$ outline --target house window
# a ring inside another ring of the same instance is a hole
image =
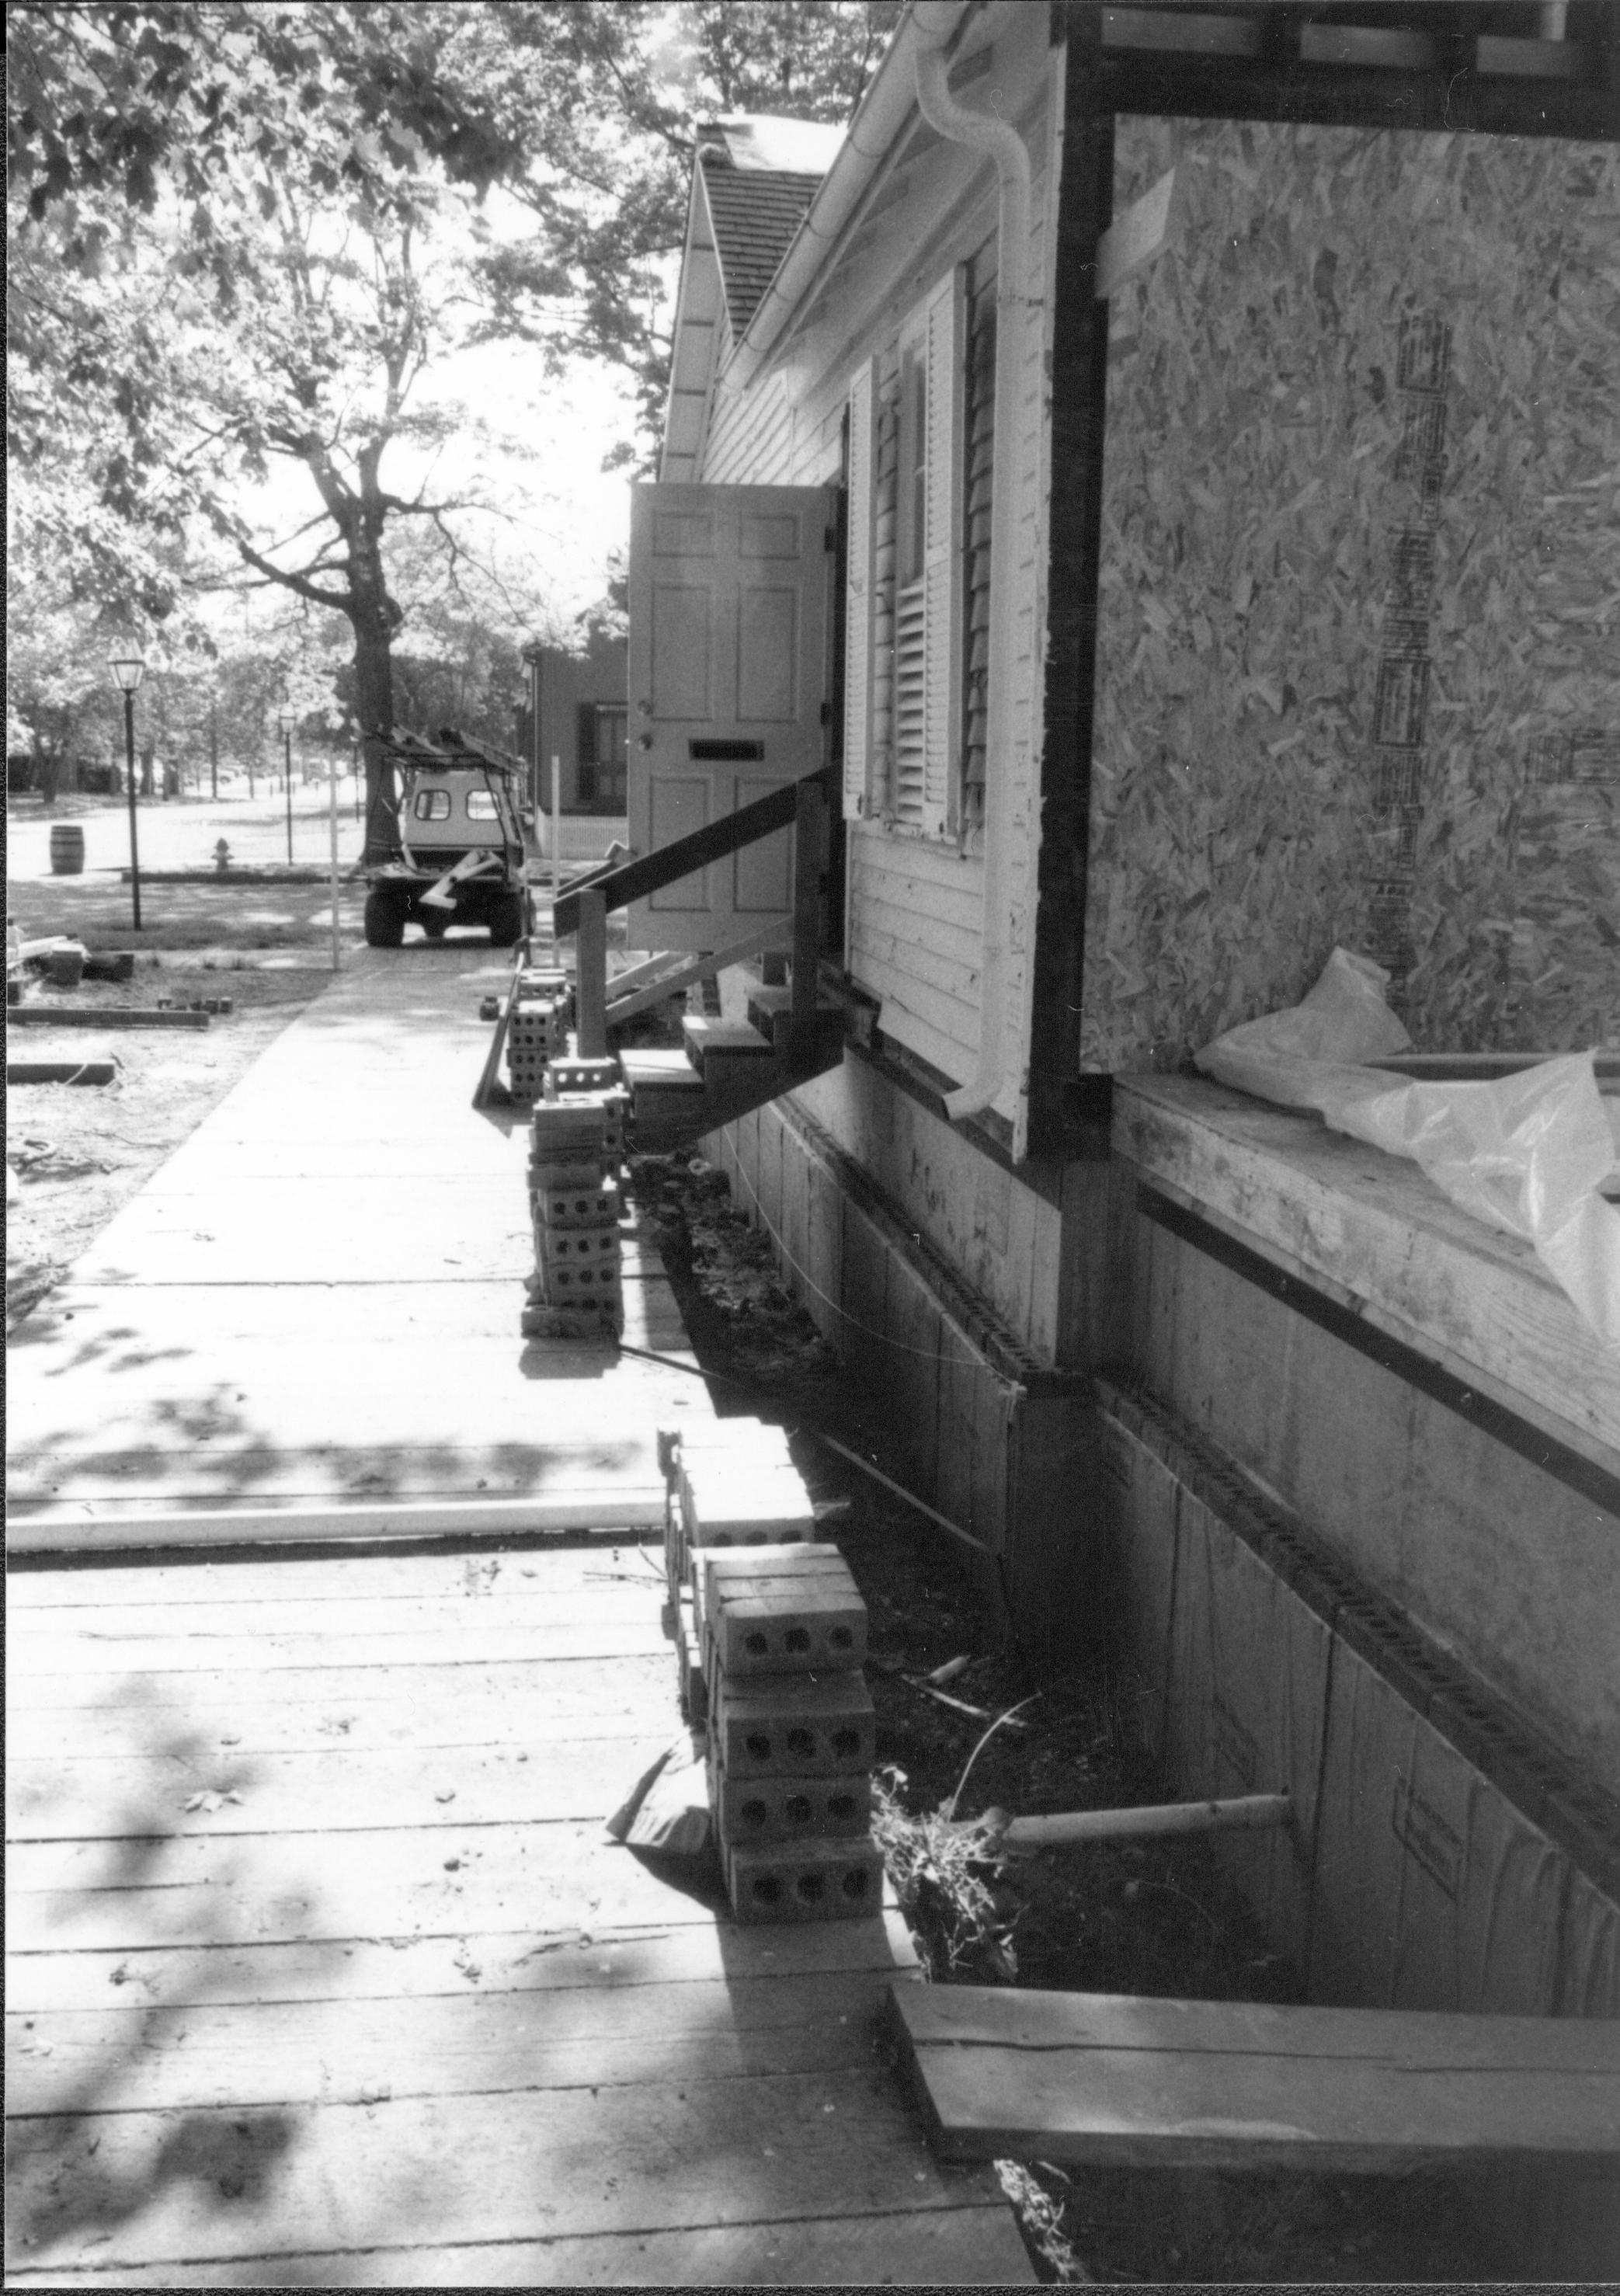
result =
[[[963,817],[964,511],[963,423],[967,393],[967,266],[946,275],[901,329],[895,357],[887,365],[871,359],[855,379],[850,398],[849,560],[847,598],[845,810],[912,833],[940,837],[961,827]]]
[[[627,705],[585,702],[578,706],[577,790],[579,804],[594,812],[613,815],[626,811],[628,721]]]

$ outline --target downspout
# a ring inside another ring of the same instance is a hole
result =
[[[960,17],[959,8],[920,0],[911,18],[921,43],[914,57],[917,99],[924,120],[945,139],[987,153],[996,165],[999,198],[996,359],[992,479],[991,569],[979,1053],[973,1078],[945,1097],[945,1114],[953,1123],[989,1108],[1003,1078],[1006,988],[1008,807],[1004,785],[1012,747],[1016,632],[1013,604],[1018,520],[1017,447],[1026,319],[1031,170],[1025,142],[1011,123],[962,108],[949,93],[945,45]]]

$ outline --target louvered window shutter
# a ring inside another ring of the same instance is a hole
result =
[[[963,501],[962,430],[965,389],[965,282],[962,266],[956,266],[929,299],[927,308],[925,625],[923,827],[929,835],[944,835],[949,824],[961,742],[962,669],[961,666]]]
[[[878,382],[876,360],[868,360],[855,375],[849,397],[843,809],[846,818],[861,818],[867,809],[871,768],[872,679],[875,608],[875,478]]]

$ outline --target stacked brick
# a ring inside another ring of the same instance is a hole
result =
[[[536,1255],[521,1327],[526,1337],[617,1337],[623,1323],[619,1170],[624,1160],[627,1099],[613,1060],[580,1062],[566,1054],[549,1059],[531,1119],[529,1193]]]
[[[511,1088],[514,1098],[536,1101],[543,1095],[547,1062],[567,1053],[572,1001],[569,976],[562,969],[526,967],[520,971],[509,1022],[506,1050]]]
[[[790,1922],[875,1914],[881,1899],[881,1859],[869,1833],[876,1717],[862,1669],[867,1641],[867,1611],[837,1546],[818,1540],[814,1509],[779,1430],[734,1419],[688,1432],[663,1431],[659,1448],[667,1480],[667,1628],[676,1644],[683,1714],[707,1732],[709,1800],[732,1906],[740,1922]]]

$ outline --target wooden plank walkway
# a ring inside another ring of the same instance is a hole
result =
[[[361,961],[292,1025],[18,1332],[9,1354],[11,1499],[40,1551],[11,1575],[8,1650],[10,2286],[1019,2284],[1035,2276],[993,2177],[933,2162],[880,2033],[885,1988],[912,1961],[898,1920],[738,1930],[710,1879],[675,1879],[608,1840],[601,1820],[677,1730],[673,1655],[659,1633],[662,1566],[624,1536],[566,1546],[489,1535],[461,1553],[223,1546],[218,1513],[265,1510],[496,1500],[610,1526],[662,1511],[656,1424],[713,1417],[700,1380],[605,1349],[521,1341],[522,1279],[529,1262],[522,1125],[477,1118],[467,1104],[487,1040],[473,1021],[489,953],[456,944]],[[626,1336],[691,1364],[686,1335],[656,1254],[629,1239]],[[119,1518],[208,1514],[189,1554],[131,1561],[104,1552]]]
[[[12,1517],[73,1547],[81,1525],[108,1516],[358,1503],[546,1501],[580,1501],[579,1521],[601,1518],[606,1499],[662,1505],[652,1436],[661,1417],[711,1414],[702,1383],[682,1373],[593,1347],[522,1342],[523,1280],[531,1265],[523,1112],[474,1114],[469,1103],[488,1039],[478,1002],[510,977],[503,959],[474,943],[357,953],[96,1239],[60,1288],[17,1329],[8,1349],[8,1495]],[[691,1362],[674,1298],[654,1249],[632,1227],[625,1246],[626,1339]]]
[[[637,1546],[590,1546],[39,1567],[13,1572],[10,1593],[8,2055],[10,2285],[587,2285],[992,2284],[1033,2278],[1010,2211],[987,2170],[943,2168],[930,2156],[880,2031],[887,1987],[912,1958],[898,1919],[738,1930],[705,1884],[675,1880],[607,1839],[600,1820],[676,1729],[673,1659],[658,1631],[662,1576]]]
[[[1037,2157],[1056,2162],[1141,2168],[1400,2173],[1420,2166],[1571,2161],[1620,2176],[1620,2022],[1258,2005],[904,1984],[893,1988],[893,2021],[920,2105],[942,2157],[957,2160]]]

